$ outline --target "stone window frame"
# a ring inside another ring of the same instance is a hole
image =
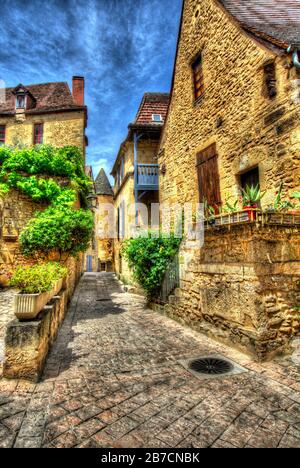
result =
[[[263,77],[263,94],[265,98],[272,100],[277,96],[278,92],[278,85],[276,65],[275,59],[272,59],[265,61],[262,67]]]
[[[197,103],[201,101],[205,93],[204,73],[203,68],[203,59],[204,55],[203,50],[202,48],[192,59],[190,63],[192,74],[193,84],[194,102]],[[197,77],[197,73],[200,75],[198,79]],[[196,86],[200,83],[200,87]]]

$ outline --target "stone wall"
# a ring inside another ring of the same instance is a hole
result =
[[[40,211],[46,208],[46,205],[39,203],[34,203],[31,198],[24,195],[18,191],[12,189],[3,199],[0,199],[0,286],[6,284],[10,275],[15,268],[20,265],[32,263],[32,261],[22,256],[19,250],[19,245],[18,241],[21,231],[31,218],[33,218],[35,212]]]
[[[82,273],[82,257],[78,259],[69,259],[67,263],[69,273],[63,289],[59,294],[50,301],[36,319],[32,321],[20,321],[16,319],[12,321],[7,325],[5,341],[5,358],[3,368],[3,377],[10,379],[24,379],[36,382],[38,381],[42,373],[45,361],[51,346],[55,339],[60,326],[65,316],[69,302],[76,286]]]
[[[67,112],[34,115],[24,114],[17,114],[12,117],[8,117],[0,116],[0,125],[5,125],[6,129],[5,144],[14,146],[19,144],[29,146],[33,146],[33,132],[34,124],[39,123],[43,123],[44,127],[43,136],[43,143],[60,147],[63,146],[76,146],[82,150],[85,155],[85,111],[73,111]]]
[[[159,165],[165,164],[167,174],[160,176],[160,195],[161,203],[199,202],[198,185],[196,166],[196,154],[215,142],[217,149],[222,201],[240,195],[239,175],[255,166],[259,166],[261,188],[268,191],[262,202],[264,208],[274,201],[276,192],[283,181],[285,194],[290,195],[292,190],[300,187],[300,101],[295,99],[298,94],[295,68],[289,68],[289,59],[285,56],[281,56],[257,42],[239,28],[228,14],[220,8],[214,0],[185,0],[182,29],[179,44],[172,98],[159,152]],[[192,63],[198,52],[202,52],[205,93],[199,101],[195,103]],[[270,61],[275,61],[277,86],[277,95],[271,99],[265,94],[264,65]]]
[[[212,338],[223,341],[253,355],[260,360],[270,358],[274,354],[287,348],[291,339],[300,332],[299,310],[296,306],[300,307],[300,229],[275,226],[244,225],[209,229],[205,235],[204,248],[188,250],[183,243],[180,254],[181,270],[180,287],[170,299],[170,303],[163,307],[157,306],[173,318],[211,336]]]

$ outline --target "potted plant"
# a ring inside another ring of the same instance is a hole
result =
[[[19,267],[14,273],[9,285],[19,288],[20,292],[15,296],[14,311],[18,319],[23,320],[31,320],[35,318],[52,298],[59,293],[63,284],[63,280],[67,273],[67,269],[59,264],[50,262],[39,264],[29,267]]]
[[[251,186],[247,185],[245,189],[242,190],[243,207],[243,211],[244,210],[248,212],[248,220],[253,221],[257,220],[256,219],[256,211],[255,211],[258,207],[260,202],[266,193],[261,191],[259,185],[253,186],[252,184]]]
[[[208,226],[214,226],[215,224],[215,217],[216,215],[214,207],[213,207],[210,205],[208,203],[206,199],[204,199],[203,203],[204,215],[204,219]]]
[[[297,200],[298,204],[300,203],[300,193],[299,191],[295,191],[292,193],[292,197]],[[297,207],[294,203],[293,208],[295,209],[296,207],[296,210],[294,210],[290,213],[296,215],[300,215],[300,211],[299,207]]]

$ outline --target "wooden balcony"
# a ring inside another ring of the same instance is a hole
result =
[[[136,189],[146,191],[157,191],[159,188],[159,164],[138,164],[136,172]]]

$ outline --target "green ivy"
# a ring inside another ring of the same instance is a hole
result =
[[[85,198],[88,193],[90,186],[90,182],[84,171],[83,159],[80,150],[76,147],[68,147],[58,148],[48,145],[40,145],[29,148],[21,148],[0,147],[0,183],[8,189],[14,188],[19,190],[36,201],[43,201],[57,204],[58,200],[63,200],[64,198],[58,198],[68,189],[51,178],[51,176],[66,178],[70,181],[70,188],[67,190],[73,190],[75,199],[78,193],[85,207]]]
[[[85,174],[82,154],[77,147],[69,147],[58,148],[47,145],[38,145],[33,147],[14,148],[8,147],[0,147],[0,197],[5,195],[11,189],[19,190],[36,202],[43,202],[49,205],[46,210],[35,215],[22,232],[20,238],[21,251],[26,255],[32,255],[40,252],[47,253],[54,251],[74,255],[87,249],[92,235],[93,227],[93,215],[89,210],[83,209],[78,210],[73,207],[79,196],[83,208],[87,207],[86,197],[90,188],[90,180]],[[53,177],[62,178],[62,182],[53,179]]]
[[[137,282],[146,292],[149,297],[156,293],[161,285],[167,268],[169,263],[178,252],[181,240],[172,235],[168,238],[162,236],[158,237],[152,236],[150,231],[147,237],[143,236],[128,240],[124,242],[122,252],[123,256],[127,259],[130,268],[132,269],[134,278]]]

